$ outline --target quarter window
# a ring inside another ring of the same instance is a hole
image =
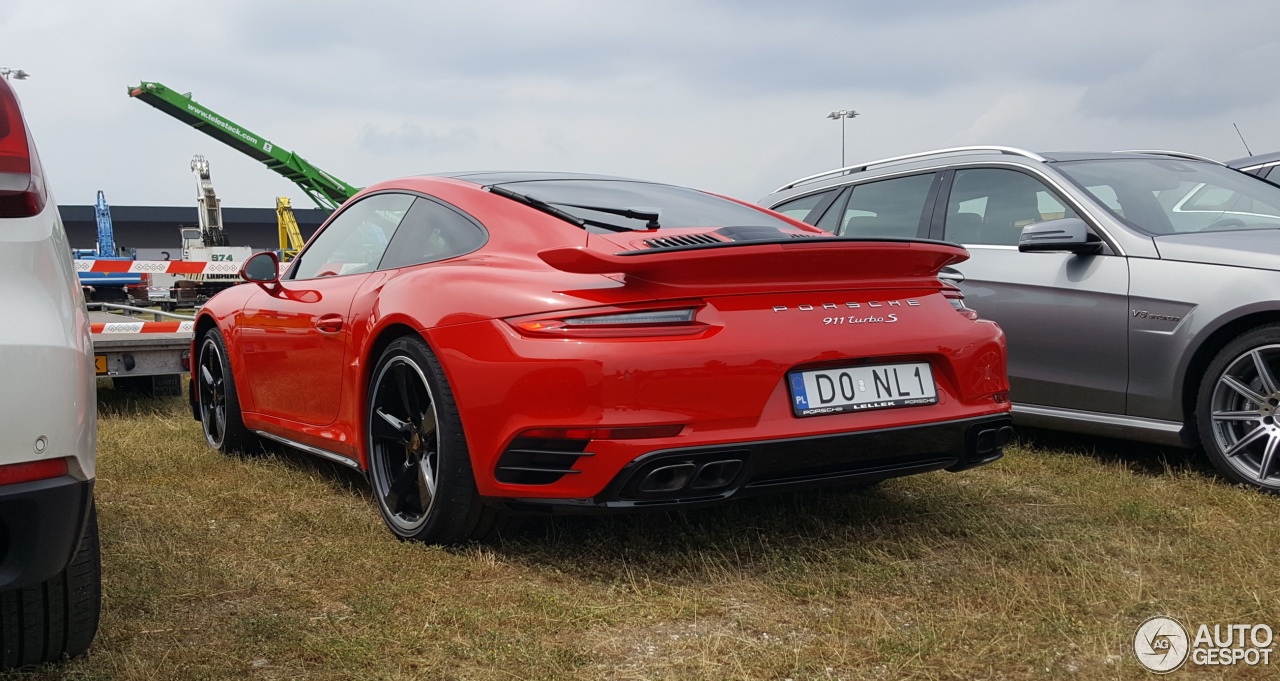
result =
[[[836,196],[841,191],[840,187],[831,190],[805,196],[775,207],[772,209],[790,217],[823,228],[827,231],[834,231],[826,224],[834,220],[821,220],[826,213],[828,217],[836,211],[829,209]]]
[[[930,173],[868,183],[855,186],[844,209],[838,235],[851,237],[867,237],[914,238],[918,236],[922,217],[935,175]]]
[[[300,254],[293,268],[291,279],[309,279],[319,277],[351,274],[372,271],[378,266],[398,226],[414,201],[414,197],[406,194],[387,193],[369,196],[346,208],[332,219],[314,239],[307,249]]]
[[[1265,179],[1276,184],[1280,184],[1280,164],[1269,169],[1265,176]]]
[[[964,244],[987,245],[1017,245],[1021,229],[1029,224],[1066,217],[1079,217],[1058,196],[1038,180],[1018,171],[1002,169],[979,168],[957,170],[950,194],[943,234],[947,240]]]
[[[401,222],[379,266],[383,270],[414,265],[446,259],[474,251],[486,242],[486,234],[478,224],[454,209],[425,198],[417,198]]]

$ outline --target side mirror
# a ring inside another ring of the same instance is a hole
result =
[[[1078,218],[1063,218],[1044,222],[1031,224],[1023,227],[1019,237],[1018,248],[1020,252],[1057,252],[1066,251],[1077,254],[1095,254],[1101,252],[1103,245],[1101,240],[1090,232],[1086,223]]]
[[[280,283],[279,267],[280,263],[278,256],[272,251],[264,251],[253,255],[245,261],[241,269],[240,275],[245,281],[259,284],[260,286],[276,285]]]
[[[950,267],[942,267],[938,274],[939,280],[957,286],[965,280],[965,276],[960,271]]]

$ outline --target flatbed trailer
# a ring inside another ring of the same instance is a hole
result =
[[[99,378],[111,378],[116,389],[156,397],[181,395],[182,391],[181,378],[188,370],[192,339],[192,332],[152,333],[114,333],[104,332],[91,334],[95,357],[96,373]],[[121,325],[125,328],[138,324],[138,320],[102,311],[90,311],[91,324]]]

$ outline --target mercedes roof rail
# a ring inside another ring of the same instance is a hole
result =
[[[801,178],[779,188],[774,192],[783,191],[804,184],[825,178],[865,171],[871,167],[938,156],[971,153],[993,152],[1001,154],[1021,156],[1042,162],[1048,160],[1033,152],[1013,147],[1001,146],[964,146],[910,154],[876,160],[853,165]]]
[[[1252,171],[1260,168],[1280,165],[1280,159],[1275,159],[1268,161],[1263,161],[1244,166],[1233,165],[1235,163],[1228,163],[1228,166],[1244,171]]]
[[[1166,156],[1176,158],[1209,162],[1221,165],[1225,165],[1221,161],[1205,156],[1185,152],[1169,150],[1159,150],[1132,149],[1128,150],[1121,150],[1115,153],[1129,153]]]

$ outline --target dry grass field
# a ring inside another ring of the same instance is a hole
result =
[[[1264,622],[1280,629],[1279,499],[1218,482],[1194,454],[1061,436],[1015,445],[997,465],[960,474],[938,473],[887,482],[875,488],[785,495],[683,513],[528,520],[521,529],[490,543],[451,549],[398,543],[384,530],[361,479],[332,465],[293,453],[232,460],[207,449],[182,400],[142,401],[102,390],[97,493],[104,565],[104,614],[95,646],[86,659],[13,675],[30,679],[1148,679],[1130,653],[1134,628],[1148,616],[1166,613],[1187,622]],[[1275,678],[1264,668],[1231,670],[1231,678]],[[1183,669],[1174,678],[1219,678],[1217,672]]]

